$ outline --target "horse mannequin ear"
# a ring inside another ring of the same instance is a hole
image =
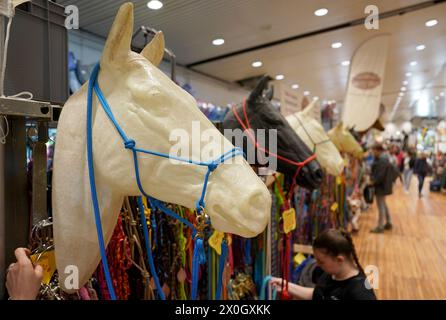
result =
[[[268,83],[269,79],[270,78],[266,75],[264,75],[259,81],[256,86],[251,93],[248,99],[248,100],[252,102],[256,100],[259,96],[261,96],[263,91],[266,87]]]
[[[155,66],[158,66],[162,60],[164,55],[165,43],[164,37],[163,33],[161,31],[157,32],[153,38],[150,43],[149,42],[141,52],[141,54]]]
[[[101,67],[125,58],[130,54],[134,20],[133,15],[133,4],[129,2],[121,6],[116,16],[106,41],[101,59]]]
[[[271,101],[274,95],[274,87],[272,86],[266,91],[265,95],[265,99],[266,98]]]
[[[302,112],[305,117],[309,117],[313,119],[317,119],[315,115],[315,114],[317,107],[317,103],[318,99],[313,99],[310,104],[306,106],[304,110]]]

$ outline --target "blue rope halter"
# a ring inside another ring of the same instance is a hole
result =
[[[90,188],[99,245],[107,286],[112,300],[116,300],[116,298],[108,265],[104,241],[95,181],[92,138],[92,110],[93,90],[95,93],[103,109],[123,140],[125,148],[132,151],[137,185],[142,195],[148,199],[152,208],[158,209],[166,214],[179,220],[193,230],[194,246],[194,250],[192,268],[192,281],[191,296],[194,301],[197,297],[198,277],[199,265],[205,264],[206,260],[203,244],[203,237],[202,230],[197,230],[192,223],[182,218],[172,211],[167,208],[158,200],[150,196],[144,191],[139,174],[138,153],[143,153],[201,166],[207,166],[207,171],[204,180],[203,188],[199,199],[196,204],[197,218],[197,224],[201,229],[205,224],[205,217],[203,212],[205,207],[205,198],[207,186],[210,174],[221,164],[228,159],[244,154],[240,148],[234,148],[214,160],[206,162],[196,161],[148,150],[137,148],[134,140],[127,137],[115,118],[110,107],[105,98],[100,88],[97,80],[100,68],[98,63],[93,70],[88,84],[87,107],[87,126],[86,130],[87,146],[87,157],[89,173]],[[165,297],[161,288],[154,265],[151,249],[149,242],[146,219],[144,213],[144,209],[141,197],[138,197],[138,204],[142,223],[144,226],[144,234],[148,257],[149,266],[160,298],[164,300]]]

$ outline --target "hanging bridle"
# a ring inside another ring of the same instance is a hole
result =
[[[257,149],[268,154],[269,155],[274,157],[289,164],[296,166],[297,168],[292,181],[292,185],[289,193],[292,194],[291,190],[293,190],[296,184],[296,179],[302,167],[306,165],[317,158],[315,153],[303,161],[299,162],[294,161],[288,158],[275,153],[271,152],[262,146],[257,142],[255,137],[251,131],[252,130],[247,113],[246,108],[246,99],[244,99],[242,106],[243,113],[246,123],[242,120],[237,111],[235,106],[232,107],[232,111],[236,119],[243,129],[247,134],[249,138],[256,148]]]
[[[214,160],[206,162],[197,161],[173,156],[154,151],[138,148],[136,147],[136,143],[133,139],[129,139],[116,120],[109,105],[106,100],[100,88],[97,80],[100,68],[98,63],[93,70],[88,84],[86,133],[87,151],[87,158],[91,195],[99,245],[107,286],[112,300],[116,300],[116,297],[108,265],[106,254],[96,188],[93,160],[92,127],[93,92],[95,93],[104,111],[121,137],[124,143],[124,147],[132,152],[137,185],[142,195],[146,197],[153,209],[157,209],[170,216],[180,221],[192,229],[193,233],[194,249],[192,268],[192,280],[191,296],[194,301],[197,296],[199,266],[206,262],[206,257],[203,242],[203,230],[209,223],[207,216],[204,211],[205,207],[205,198],[207,186],[211,173],[227,160],[239,155],[244,155],[243,151],[239,148],[234,148]],[[149,196],[144,190],[139,174],[138,153],[143,153],[196,165],[202,166],[206,166],[208,170],[205,174],[203,188],[200,197],[196,204],[197,217],[195,226],[163,205],[161,201]],[[160,298],[164,300],[165,297],[160,285],[154,265],[151,247],[149,241],[148,229],[141,195],[137,200],[140,213],[141,224],[142,224],[150,269]]]

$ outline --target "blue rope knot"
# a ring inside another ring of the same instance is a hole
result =
[[[126,140],[124,143],[125,148],[128,149],[134,149],[134,148],[136,144],[134,140],[132,139],[128,139],[130,140]]]
[[[198,214],[201,214],[205,206],[203,199],[201,199],[197,201],[196,206],[196,210]]]
[[[219,164],[215,162],[213,162],[208,165],[208,169],[211,173],[212,172],[217,169]]]

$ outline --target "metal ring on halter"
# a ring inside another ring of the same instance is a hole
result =
[[[203,215],[205,214],[201,214],[196,217],[196,224],[197,222],[195,229],[196,229],[196,233],[195,237],[202,237],[203,235],[203,231],[206,227],[206,217]]]

